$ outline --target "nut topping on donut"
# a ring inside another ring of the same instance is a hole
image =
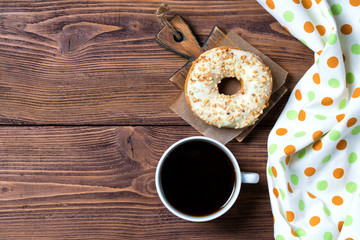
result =
[[[272,84],[272,77],[269,68],[253,53],[234,48],[226,47],[218,47],[203,53],[199,57],[193,64],[187,76],[185,87],[185,92],[187,101],[196,116],[206,123],[217,127],[234,128],[239,129],[254,124],[266,106],[271,94]],[[226,95],[219,92],[218,85],[223,78],[235,78],[241,82],[241,89],[236,93],[232,95]]]

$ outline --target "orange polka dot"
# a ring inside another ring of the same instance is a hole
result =
[[[291,211],[286,211],[286,215],[288,222],[292,222],[294,220],[294,216],[295,217],[293,212]]]
[[[312,136],[313,140],[317,140],[319,138],[323,135],[323,132],[320,130],[316,131],[315,131]]]
[[[312,4],[311,0],[302,0],[301,2],[304,8],[306,9],[310,9],[312,5]]]
[[[344,222],[345,221],[339,221],[338,226],[338,231],[341,232]]]
[[[275,167],[273,165],[271,168],[273,174],[276,179],[277,176],[277,171]]]
[[[322,150],[321,149],[323,145],[322,146],[322,141],[321,140],[317,140],[312,146],[312,148],[316,151]]]
[[[303,27],[305,31],[305,32],[310,33],[312,33],[314,31],[314,27],[312,23],[309,21],[305,22],[305,23]]]
[[[293,191],[291,187],[289,181],[287,185],[287,186],[289,193],[293,193]]]
[[[288,165],[290,160],[290,156],[287,156],[285,160],[286,165]]]
[[[335,196],[332,198],[332,202],[334,205],[338,205],[338,206],[343,204],[343,199],[339,196]]]
[[[304,121],[306,118],[306,112],[304,110],[300,110],[299,114],[298,115],[298,120],[300,121]]]
[[[308,177],[312,176],[316,171],[316,169],[312,167],[309,167],[304,170],[304,174]]]
[[[289,131],[285,128],[278,128],[276,131],[276,134],[279,136],[283,136],[284,135]]]
[[[319,73],[315,73],[313,76],[313,82],[316,84],[320,84],[320,77]]]
[[[321,54],[323,51],[324,50],[320,50],[316,53],[319,55],[321,55]]]
[[[359,87],[355,89],[353,93],[352,98],[356,98],[360,96],[360,88]]]
[[[360,0],[351,0],[349,1],[350,5],[351,5],[355,7],[360,5]]]
[[[326,97],[322,99],[321,104],[325,106],[329,106],[333,104],[333,99],[329,97]]]
[[[289,145],[284,148],[284,152],[286,155],[290,155],[296,151],[296,150],[295,146],[291,145]]]
[[[299,4],[300,4],[300,0],[293,0],[294,3]]]
[[[355,118],[350,118],[347,122],[347,127],[352,127],[357,121],[357,119]]]
[[[309,192],[307,192],[310,198],[316,199],[315,198],[317,197]]]
[[[318,5],[321,1],[322,0],[315,0]]]
[[[341,28],[341,30],[340,28],[342,34],[347,35],[351,34],[352,33],[352,29],[351,25],[347,24],[344,24]]]
[[[344,240],[355,240],[352,238],[347,238]]]
[[[340,114],[336,116],[337,121],[340,122],[344,119],[345,115],[346,114]]]
[[[291,229],[291,233],[294,237],[298,237],[294,231],[292,230],[294,229]]]
[[[336,68],[338,66],[339,62],[338,58],[334,56],[332,57],[330,57],[327,61],[327,65],[331,68]]]
[[[299,89],[298,88],[295,92],[295,96],[298,101],[300,101],[302,99],[302,95]]]
[[[273,192],[276,198],[280,197],[279,196],[279,191],[275,188],[273,188]]]
[[[317,25],[316,28],[320,35],[323,36],[326,32],[326,28],[322,25]]]
[[[266,3],[268,7],[272,10],[274,10],[275,9],[275,5],[273,1],[274,0],[266,0]]]
[[[337,149],[340,150],[344,150],[347,146],[347,141],[343,139],[344,140],[340,140],[336,146]]]
[[[320,222],[320,218],[317,216],[313,216],[309,221],[310,225],[313,227],[319,224]]]
[[[337,179],[338,179],[342,178],[344,174],[344,170],[342,168],[338,168],[333,171],[333,176]]]

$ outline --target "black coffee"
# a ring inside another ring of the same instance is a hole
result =
[[[205,216],[213,213],[221,209],[231,196],[235,186],[235,171],[230,159],[221,149],[209,142],[195,140],[184,143],[171,151],[165,160],[160,173],[160,180],[164,194],[169,203],[176,209],[185,214],[195,216]]]

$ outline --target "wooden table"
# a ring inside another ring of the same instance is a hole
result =
[[[153,15],[161,2],[149,0],[124,1],[116,0],[64,1],[7,1],[0,2],[0,239],[273,239],[273,225],[265,172],[267,157],[266,144],[268,135],[288,98],[288,93],[241,144],[235,141],[226,144],[237,158],[242,170],[260,173],[259,185],[243,186],[239,199],[231,210],[221,218],[207,223],[190,223],[173,216],[161,203],[157,195],[154,183],[155,168],[160,157],[166,148],[179,139],[199,134],[167,107],[178,91],[169,81],[169,77],[188,61],[184,58],[162,48],[156,43],[154,36],[162,26]],[[291,90],[313,62],[313,53],[288,33],[255,0],[243,1],[236,0],[208,1],[167,1],[173,10],[168,17],[176,13],[182,15],[192,27],[200,42],[204,41],[214,25],[225,31],[233,30],[288,71],[289,75],[286,86]]]

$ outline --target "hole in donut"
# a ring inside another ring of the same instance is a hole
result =
[[[234,77],[232,78],[225,78],[221,80],[221,81],[218,85],[219,92],[220,94],[229,95],[233,95],[237,93],[241,88],[241,82],[237,79]]]

